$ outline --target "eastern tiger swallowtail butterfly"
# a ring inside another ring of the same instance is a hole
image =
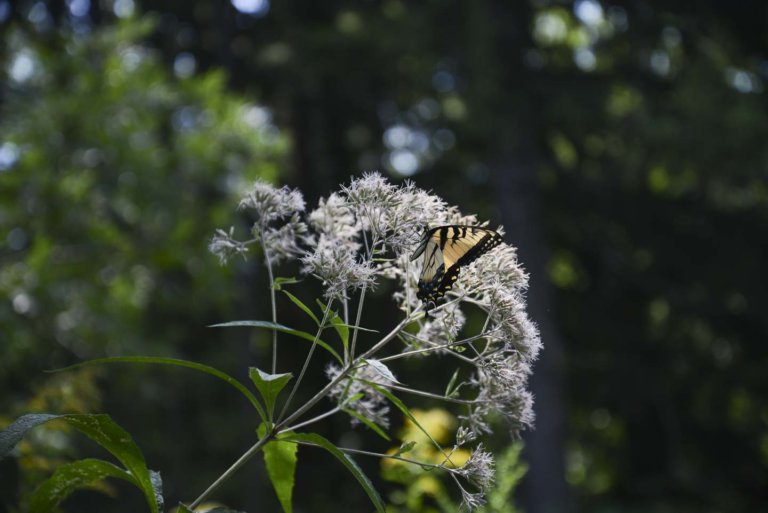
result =
[[[483,227],[459,225],[448,225],[428,229],[411,258],[411,262],[424,253],[423,267],[418,283],[417,297],[425,303],[428,309],[452,287],[458,276],[459,270],[504,241],[497,232]]]

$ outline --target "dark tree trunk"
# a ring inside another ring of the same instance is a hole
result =
[[[562,393],[563,353],[561,340],[553,316],[553,299],[552,286],[547,276],[548,249],[543,234],[540,210],[540,192],[535,174],[536,168],[535,147],[532,140],[521,140],[516,148],[510,148],[502,164],[496,167],[493,178],[498,196],[497,200],[509,241],[518,247],[520,260],[530,275],[530,284],[527,297],[529,313],[540,329],[544,349],[535,365],[531,385],[535,400],[536,424],[534,429],[524,434],[525,449],[524,457],[530,467],[523,481],[521,501],[526,513],[560,513],[572,510],[570,493],[564,478],[564,457],[565,414]]]

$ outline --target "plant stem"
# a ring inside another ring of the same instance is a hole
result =
[[[416,354],[424,353],[468,344],[476,340],[488,336],[485,334],[480,334],[457,341],[444,344],[435,345],[425,348],[403,352],[398,354],[392,355],[377,359],[381,362],[384,362],[410,356]],[[407,333],[408,337],[423,343],[430,343],[429,341],[421,339]],[[462,355],[457,355],[469,363],[474,363],[474,360],[467,358]]]
[[[283,416],[300,384],[307,369],[315,348],[317,346],[317,342],[323,330],[328,319],[332,303],[332,299],[329,299],[324,310],[324,316],[318,328],[318,330],[308,353],[299,376],[294,384],[288,397],[281,411],[278,421]]]
[[[190,505],[190,509],[194,510],[198,506],[224,482],[240,468],[268,442],[271,437],[269,432],[247,451],[211,485],[192,503]]]
[[[321,420],[338,412],[341,411],[341,406],[338,406],[324,413],[305,421],[292,426],[287,427],[281,430],[278,434],[281,434],[285,432],[294,431],[299,428]]]
[[[346,378],[349,371],[361,360],[369,357],[380,349],[397,336],[402,329],[413,321],[413,314],[401,322],[375,345],[362,355],[348,365],[341,369],[338,375],[333,379],[303,405],[285,419],[277,423],[274,430],[279,431],[293,422],[323,398],[341,381]],[[420,311],[421,306],[414,311],[415,314]]]
[[[337,447],[338,450],[347,453],[377,457],[385,459],[394,459],[405,462],[421,466],[433,468],[439,468],[446,469],[442,465],[423,462],[399,456],[373,452],[358,449],[339,447]],[[310,442],[295,442],[301,445],[304,445],[318,447],[317,445]]]
[[[385,386],[389,388],[411,394],[445,401],[460,404],[478,404],[477,400],[460,399],[447,397],[441,395],[410,388],[396,385],[389,383]]]
[[[358,332],[358,328],[360,324],[364,301],[366,293],[367,288],[367,284],[364,283],[361,291],[360,296],[355,324],[352,335],[352,339],[350,349],[350,360],[354,358],[355,354],[356,343]]]
[[[277,325],[276,298],[274,284],[274,279],[273,272],[268,250],[265,248],[264,252],[270,285],[270,292],[272,315],[272,322]],[[272,361],[272,374],[276,374],[277,356],[277,332],[276,328],[273,328]]]

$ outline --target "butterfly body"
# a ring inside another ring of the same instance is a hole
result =
[[[428,229],[419,245],[410,260],[414,260],[423,254],[424,260],[421,274],[418,283],[417,297],[427,304],[428,308],[444,296],[446,291],[451,289],[459,274],[459,270],[504,241],[497,232],[483,227],[462,225],[449,225]]]

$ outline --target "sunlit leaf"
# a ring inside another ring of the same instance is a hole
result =
[[[269,476],[279,501],[285,513],[292,513],[292,493],[294,487],[298,445],[295,443],[277,441],[268,442],[263,448],[264,458],[267,470]]]

